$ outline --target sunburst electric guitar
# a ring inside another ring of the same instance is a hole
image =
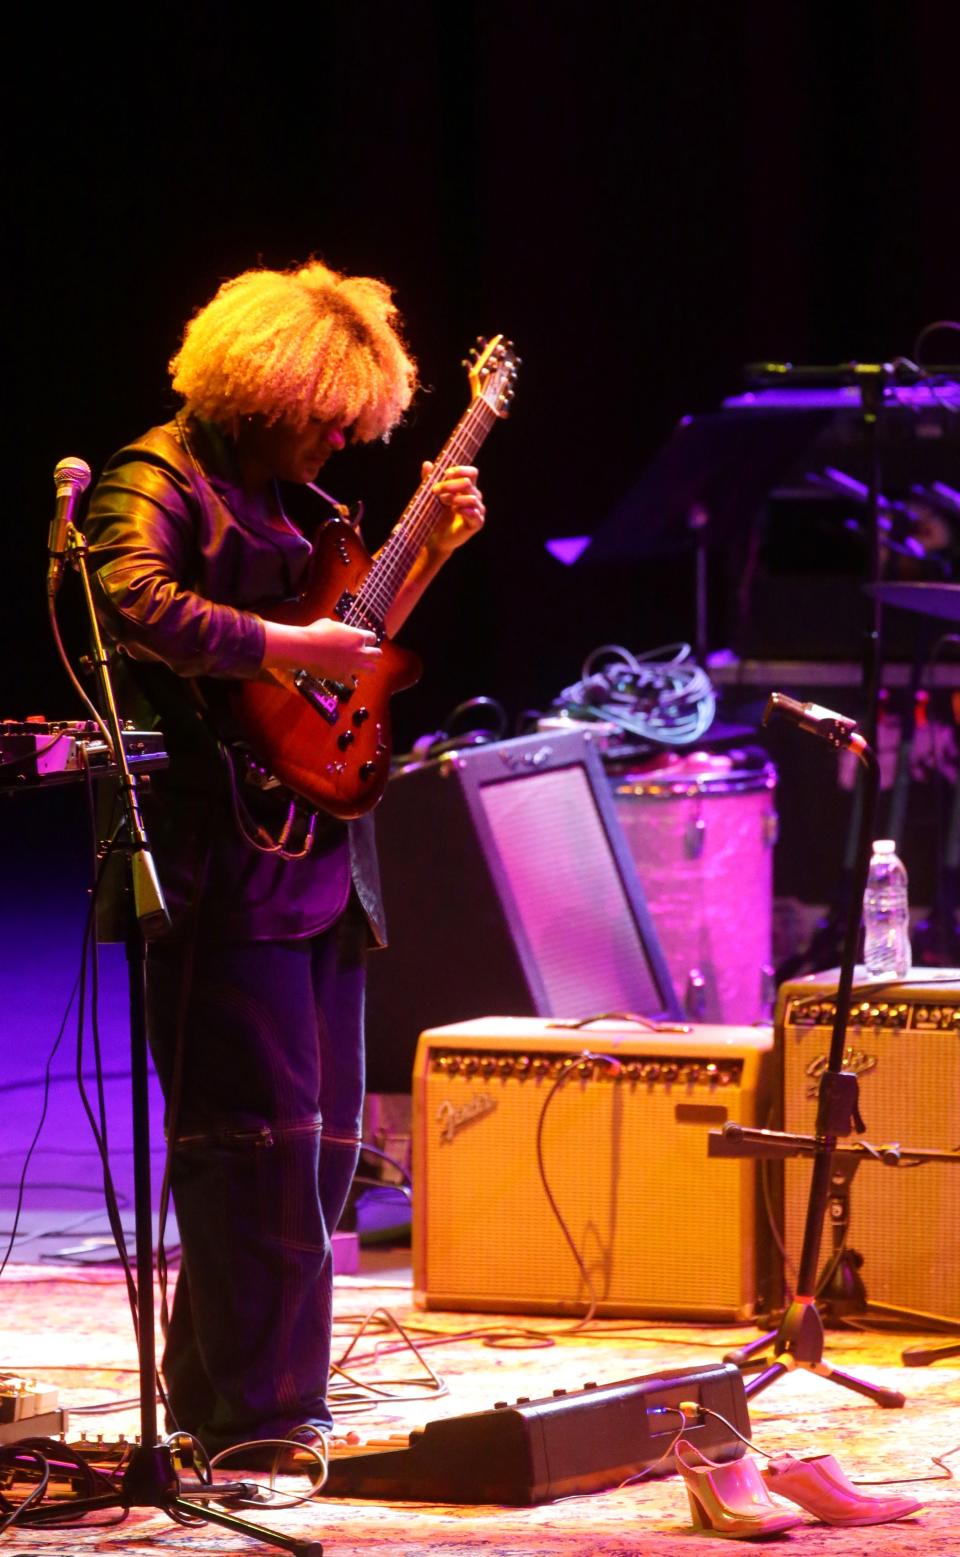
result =
[[[233,721],[257,758],[277,779],[315,806],[341,819],[353,819],[371,810],[381,797],[389,777],[391,750],[389,703],[393,694],[416,683],[422,668],[418,656],[394,643],[383,631],[386,618],[419,553],[441,516],[442,508],[432,486],[452,466],[471,463],[495,423],[508,414],[519,361],[511,344],[499,336],[479,341],[466,364],[471,391],[470,403],[376,559],[372,559],[348,521],[332,520],[319,531],[306,587],[295,601],[269,607],[262,613],[274,621],[302,626],[325,616],[374,631],[383,653],[374,666],[345,681],[319,677],[304,671],[265,671],[255,680],[233,683],[229,696]]]

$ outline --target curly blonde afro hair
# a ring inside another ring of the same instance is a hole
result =
[[[223,284],[211,301],[188,322],[181,347],[169,364],[174,389],[183,396],[186,411],[226,427],[234,427],[241,416],[259,413],[269,425],[282,419],[301,429],[313,418],[344,423],[358,442],[387,437],[409,404],[416,387],[416,367],[403,342],[391,289],[379,279],[344,276],[316,260],[288,271],[250,270]]]

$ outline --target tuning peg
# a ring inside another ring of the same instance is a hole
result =
[[[477,335],[475,344],[481,351],[487,345],[487,341],[485,337],[481,335]]]

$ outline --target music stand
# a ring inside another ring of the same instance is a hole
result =
[[[695,650],[702,663],[709,650],[707,616],[707,554],[710,544],[730,544],[740,536],[779,477],[783,476],[833,414],[818,407],[788,416],[763,409],[747,415],[725,410],[682,417],[662,449],[600,527],[583,555],[588,563],[636,561],[694,551],[696,588]]]
[[[136,1323],[138,1354],[140,1425],[139,1443],[132,1449],[118,1490],[27,1510],[23,1525],[63,1524],[68,1510],[70,1519],[115,1508],[156,1508],[181,1525],[208,1521],[303,1557],[323,1557],[323,1543],[282,1535],[207,1504],[206,1499],[250,1498],[252,1485],[243,1482],[215,1485],[212,1479],[190,1488],[191,1497],[183,1496],[172,1446],[160,1440],[157,1423],[153,1236],[150,1164],[145,935],[157,932],[169,920],[139,809],[136,781],[129,764],[90,583],[85,536],[70,523],[67,527],[65,555],[80,574],[89,622],[94,669],[113,756],[111,775],[116,774],[124,815],[124,918],[129,997],[136,1265]],[[33,1447],[42,1450],[43,1440],[33,1440]],[[54,589],[48,586],[52,611]]]

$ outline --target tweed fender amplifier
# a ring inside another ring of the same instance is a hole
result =
[[[531,1018],[486,1018],[426,1031],[418,1044],[413,1081],[414,1284],[421,1307],[481,1311],[579,1314],[589,1302],[589,1292],[546,1195],[538,1164],[538,1127],[546,1180],[594,1285],[600,1314],[727,1321],[747,1319],[774,1295],[771,1246],[758,1204],[756,1162],[707,1160],[708,1131],[729,1119],[761,1125],[767,1118],[772,1029],[697,1025],[658,1031],[611,1019],[584,1026]],[[552,1086],[573,1061],[573,1073],[551,1094]]]
[[[855,981],[843,1067],[858,1074],[865,1139],[874,1145],[898,1143],[905,1147],[951,1150],[960,1145],[960,970],[917,969],[898,983]],[[869,1298],[883,1303],[937,1313],[960,1314],[960,1261],[957,1257],[957,1230],[960,1225],[960,1165],[931,1163],[920,1167],[891,1168],[866,1160],[858,1168],[849,1191],[849,1245],[864,1257],[861,1273]],[[818,1080],[829,1053],[837,984],[835,971],[785,983],[778,992],[777,1029],[782,1068],[784,1129],[811,1134],[815,1122]],[[785,1244],[795,1259],[799,1255],[807,1209],[811,1167],[808,1160],[791,1160],[784,1165]],[[822,1242],[821,1265],[829,1253],[829,1233]]]

